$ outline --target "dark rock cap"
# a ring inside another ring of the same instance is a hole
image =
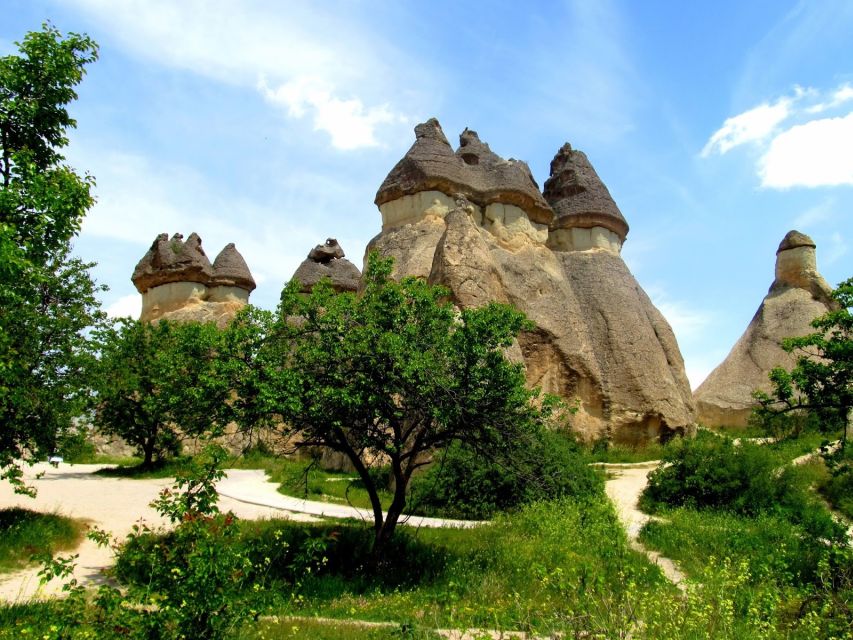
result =
[[[169,240],[167,233],[159,234],[145,255],[136,266],[131,279],[139,292],[143,293],[153,287],[175,282],[196,282],[204,284],[209,283],[213,275],[213,269],[201,245],[201,238],[194,232],[184,242],[182,234],[176,234]]]
[[[602,181],[584,153],[573,149],[567,142],[559,150],[550,165],[550,176],[545,183],[544,196],[555,212],[556,218],[552,225],[552,229],[576,227],[587,228],[601,226],[614,232],[624,241],[629,229],[628,224]]]
[[[779,253],[786,250],[804,246],[816,248],[815,242],[807,235],[795,230],[790,230],[785,236],[779,246],[776,253]]]
[[[492,203],[512,204],[524,210],[535,223],[550,224],[555,214],[543,197],[526,163],[513,159],[505,160],[490,150],[489,146],[481,141],[476,132],[466,129],[460,136],[460,148],[454,153],[436,118],[415,126],[416,140],[404,157],[395,165],[378,190],[375,201],[378,206],[401,197],[423,191],[436,190],[451,196],[460,193],[482,208]]]
[[[344,258],[345,253],[336,239],[330,238],[322,245],[318,245],[309,252],[308,258],[301,263],[292,278],[301,284],[301,292],[308,294],[320,280],[325,277],[330,278],[333,288],[339,292],[354,292],[358,290],[361,274],[358,268],[352,263]]]
[[[256,284],[252,276],[247,264],[242,256],[237,250],[234,243],[228,243],[215,259],[213,265],[213,276],[210,284],[214,285],[238,287],[250,292],[256,288]]]
[[[308,254],[308,258],[313,261],[323,263],[327,263],[334,259],[344,258],[345,254],[342,248],[336,239],[332,238],[328,238],[324,244],[315,246]]]

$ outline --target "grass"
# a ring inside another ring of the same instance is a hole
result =
[[[72,459],[66,459],[65,462],[69,464],[89,464],[112,465],[126,467],[134,467],[140,465],[142,461],[140,457],[126,456],[118,456],[92,453],[91,455],[80,455],[76,456]]]
[[[130,464],[122,464],[112,467],[107,467],[94,472],[97,475],[122,478],[139,479],[172,478],[187,470],[191,457],[182,456],[165,460],[159,460],[147,466],[135,459],[130,460]]]
[[[55,514],[45,514],[21,508],[7,508],[0,510],[0,573],[7,573],[24,567],[32,563],[31,556],[48,551],[68,550],[77,546],[84,536],[86,526],[82,521]]]
[[[390,622],[422,628],[477,628],[531,630],[542,632],[613,629],[630,625],[622,616],[630,608],[621,606],[644,589],[662,596],[673,591],[657,569],[629,547],[611,506],[604,498],[582,502],[567,500],[532,505],[515,514],[499,517],[492,525],[471,529],[428,529],[400,531],[394,561],[384,567],[379,577],[367,573],[363,564],[368,546],[351,527],[356,526],[369,543],[369,530],[362,525],[334,525],[314,526],[310,539],[324,541],[323,558],[313,570],[281,575],[287,584],[279,590],[287,595],[270,604],[272,613],[282,616],[308,616]],[[246,535],[257,540],[271,540],[269,526],[278,528],[292,548],[300,548],[293,532],[311,530],[310,526],[281,523],[245,523]],[[287,567],[293,560],[289,558],[281,563]]]
[[[606,449],[594,447],[589,451],[590,461],[604,463],[637,463],[660,460],[667,450],[668,446],[657,443],[651,443],[646,445],[639,445],[635,446],[618,444],[609,444]]]
[[[355,638],[367,640],[388,640],[404,638],[414,640],[437,639],[441,637],[437,633],[407,625],[391,625],[378,627],[360,624],[356,621],[319,620],[304,618],[275,618],[261,620],[257,626],[244,632],[239,638],[246,640],[277,638],[310,638],[314,640],[349,640]]]
[[[254,469],[261,469],[265,471],[272,482],[279,483],[279,492],[286,495],[313,500],[353,506],[360,508],[371,508],[368,494],[357,475],[353,472],[329,471],[321,469],[312,459],[284,457],[275,457],[256,451],[252,452],[229,461],[227,466],[231,468]],[[389,506],[393,497],[390,492],[380,490],[379,496],[384,509]]]

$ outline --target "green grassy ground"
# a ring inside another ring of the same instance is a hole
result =
[[[31,564],[31,556],[49,550],[55,551],[72,549],[77,546],[85,534],[86,525],[82,521],[55,514],[46,514],[20,508],[8,508],[0,510],[0,573],[10,572]]]

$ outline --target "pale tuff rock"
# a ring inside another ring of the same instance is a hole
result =
[[[357,291],[361,275],[358,268],[344,257],[345,253],[335,238],[329,238],[324,245],[318,245],[310,251],[307,259],[301,263],[294,274],[293,279],[299,281],[302,293],[308,293],[324,277],[329,278],[334,289],[339,292],[346,291]]]
[[[214,322],[223,327],[243,307],[248,303],[249,295],[256,285],[245,261],[232,243],[226,246],[211,265],[201,245],[201,238],[193,232],[185,242],[181,234],[175,234],[170,240],[167,234],[160,234],[137,265],[131,279],[143,298],[140,321],[153,321],[163,318],[176,321]]]
[[[639,286],[618,254],[629,227],[585,156],[566,145],[557,153],[543,198],[525,163],[501,159],[469,129],[462,132],[459,149],[454,153],[436,120],[417,126],[415,144],[385,179],[375,198],[383,217],[383,230],[367,248],[395,258],[395,277],[418,276],[449,288],[454,303],[462,308],[480,306],[494,300],[512,304],[524,311],[537,328],[521,335],[509,355],[525,365],[528,382],[580,405],[573,424],[588,438],[606,435],[620,441],[646,441],[693,428],[693,404],[682,361],[672,330]]]
[[[812,332],[811,321],[835,307],[831,295],[831,288],[817,271],[815,250],[817,245],[807,236],[797,231],[790,231],[782,241],[777,251],[775,279],[746,330],[726,358],[697,389],[694,395],[700,424],[718,427],[745,427],[755,404],[752,394],[755,390],[768,392],[772,389],[767,374],[778,365],[790,370],[795,364],[795,356],[787,353],[781,348],[781,341],[786,338],[805,335]]]

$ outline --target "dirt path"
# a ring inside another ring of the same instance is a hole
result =
[[[681,589],[686,578],[672,560],[663,556],[657,552],[646,548],[639,542],[639,533],[643,526],[654,517],[639,511],[638,504],[639,498],[648,483],[648,475],[658,465],[659,460],[634,464],[597,464],[605,469],[611,477],[606,482],[605,488],[608,496],[614,504],[619,518],[625,528],[631,548],[643,553],[655,564],[660,567],[665,576]]]
[[[102,465],[61,465],[57,470],[44,463],[26,469],[25,481],[39,491],[35,499],[14,494],[9,483],[0,482],[0,508],[17,506],[42,512],[55,513],[85,520],[91,524],[112,534],[115,539],[123,539],[138,522],[154,527],[165,525],[166,521],[149,506],[162,489],[172,484],[172,479],[137,480],[93,475]],[[228,470],[226,476],[217,486],[220,494],[219,509],[233,512],[241,519],[284,518],[301,521],[313,521],[325,517],[366,519],[372,522],[372,513],[367,510],[289,497],[278,493],[276,484],[269,481],[262,470]],[[52,596],[61,592],[62,581],[56,580],[43,586],[39,585],[38,568],[29,568],[0,576],[0,601],[24,601],[35,597]],[[103,570],[114,562],[110,548],[100,548],[93,541],[85,540],[72,552],[78,555],[74,576],[80,583],[97,584],[103,581]],[[477,522],[415,517],[408,517],[401,522],[405,525],[419,527],[469,527],[481,524]]]

